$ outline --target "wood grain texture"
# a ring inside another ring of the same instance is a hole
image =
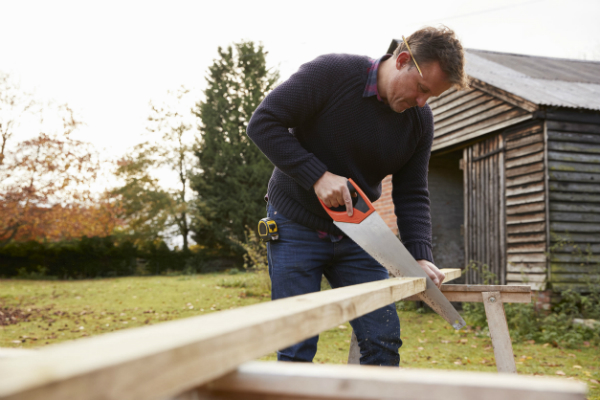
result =
[[[516,366],[514,359],[514,355],[503,305],[501,292],[496,291],[482,293],[484,306],[488,323],[490,334],[492,341],[498,372],[505,373],[517,373]]]
[[[430,400],[438,399],[451,400],[480,399],[491,400],[517,399],[522,400],[584,400],[587,388],[584,383],[555,378],[455,371],[417,370],[348,365],[327,365],[296,363],[252,362],[243,365],[236,371],[212,383],[199,391],[201,395],[213,393],[238,393],[240,399],[249,394],[272,395],[285,399],[290,395],[298,398]]]
[[[159,399],[180,393],[219,377],[233,370],[242,363],[259,357],[270,352],[293,344],[381,307],[425,290],[425,278],[394,278],[299,296],[211,314],[106,334],[44,348],[31,355],[2,361],[0,365],[0,398],[14,400],[53,399]]]

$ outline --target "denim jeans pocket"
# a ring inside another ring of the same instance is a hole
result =
[[[273,206],[269,204],[268,207],[267,212],[267,216],[275,221],[278,227],[289,224],[294,224],[295,222],[291,220],[286,217],[281,213],[276,210]]]

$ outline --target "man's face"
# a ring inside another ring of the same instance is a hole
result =
[[[408,62],[410,59],[404,52],[399,54],[396,60],[396,67],[389,84],[386,100],[390,107],[396,112],[400,113],[409,108],[416,106],[423,107],[431,96],[438,96],[451,87],[446,75],[441,69],[437,61],[419,65],[424,76],[421,77],[416,67]]]

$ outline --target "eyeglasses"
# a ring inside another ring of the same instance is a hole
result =
[[[402,34],[402,38],[405,44],[408,49],[412,59],[421,77],[423,78],[423,75],[419,66],[408,44],[408,43],[403,35]]]

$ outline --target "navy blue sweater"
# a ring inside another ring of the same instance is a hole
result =
[[[326,171],[354,180],[372,202],[381,196],[381,182],[388,175],[393,174],[393,199],[401,238],[406,247],[416,259],[433,260],[431,248],[431,225],[429,195],[427,187],[427,173],[433,135],[433,117],[429,106],[412,108],[397,114],[375,96],[363,97],[371,60],[367,57],[342,54],[323,55],[301,66],[299,71],[272,91],[257,108],[247,128],[248,135],[275,166],[268,188],[268,201],[286,217],[310,228],[341,234],[320,204],[312,186]]]

